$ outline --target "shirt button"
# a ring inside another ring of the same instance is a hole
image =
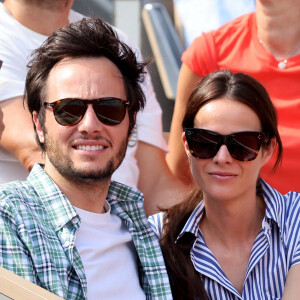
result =
[[[76,224],[79,222],[79,218],[77,217],[76,216],[73,220],[73,223]]]
[[[71,242],[67,241],[64,243],[64,247],[66,248],[69,247],[70,243]]]
[[[267,223],[265,223],[265,226],[266,230],[270,230],[270,225]]]

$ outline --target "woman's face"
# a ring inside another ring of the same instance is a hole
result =
[[[272,142],[268,150],[260,148],[258,156],[253,161],[240,161],[233,158],[228,151],[226,146],[222,145],[217,153],[214,157],[206,159],[201,159],[191,156],[188,150],[188,145],[183,134],[183,139],[186,151],[190,159],[192,173],[195,181],[202,191],[205,199],[213,198],[219,200],[233,199],[241,196],[245,196],[245,193],[256,194],[256,182],[261,168],[269,159],[273,152],[274,146]],[[225,135],[243,131],[261,131],[261,126],[259,118],[251,108],[244,104],[235,100],[224,98],[220,98],[211,101],[204,105],[198,112],[194,120],[194,128],[200,128],[216,132]]]

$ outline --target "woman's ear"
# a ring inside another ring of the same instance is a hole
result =
[[[35,125],[35,127],[36,133],[40,142],[41,143],[43,144],[45,140],[44,133],[42,129],[42,125],[41,125],[39,120],[38,118],[38,114],[35,110],[33,113],[33,121]]]
[[[188,157],[189,158],[190,158],[190,154],[191,156],[188,144],[186,140],[185,132],[183,132],[182,135],[182,143],[183,141],[185,151]]]
[[[274,136],[270,141],[270,143],[268,147],[269,148],[263,148],[262,155],[263,165],[267,163],[269,161],[273,154],[276,148],[277,142],[276,143],[276,139]]]

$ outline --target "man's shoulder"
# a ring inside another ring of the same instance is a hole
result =
[[[32,216],[35,215],[37,216],[36,212],[38,212],[42,206],[40,200],[31,184],[26,181],[15,181],[10,183],[0,184],[0,217],[3,222],[8,224],[13,223],[17,224],[19,222],[23,222],[20,220],[32,220]]]
[[[26,181],[19,181],[19,180],[6,183],[0,185],[0,201],[10,202],[12,204],[25,203],[27,207],[34,206],[40,201],[40,194],[45,192],[45,188],[51,186],[51,181],[47,174],[45,173],[43,169],[39,164],[35,164],[30,173]]]
[[[11,204],[16,203],[25,203],[29,206],[33,199],[34,200],[38,198],[35,190],[31,184],[27,181],[12,181],[14,182],[5,183],[0,185],[0,201],[2,205],[5,202],[10,202]]]
[[[19,195],[28,193],[32,192],[33,187],[29,181],[25,181],[15,180],[17,181],[13,181],[1,184],[0,187],[0,193],[3,194],[19,194]]]
[[[86,17],[82,14],[73,10],[72,8],[69,13],[69,22],[72,23],[82,20],[82,19]]]

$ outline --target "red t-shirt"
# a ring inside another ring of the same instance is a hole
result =
[[[275,174],[270,174],[273,165],[275,161],[275,154],[272,158],[262,169],[261,175],[265,180],[282,193],[285,193],[291,190],[300,191],[300,88],[300,55],[289,58],[285,69],[278,68],[278,61],[273,57],[271,53],[267,52],[258,40],[255,17],[255,13],[251,13],[240,17],[226,24],[217,30],[206,33],[195,39],[191,46],[185,51],[182,57],[182,61],[195,73],[202,77],[213,71],[225,69],[229,69],[233,72],[243,72],[253,77],[264,85],[277,109],[278,115],[278,126],[284,149],[282,165],[277,170]]]

